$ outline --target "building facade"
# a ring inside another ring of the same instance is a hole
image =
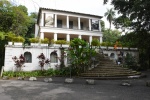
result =
[[[52,40],[56,41],[59,40],[64,40],[69,42],[73,39],[75,38],[79,38],[84,40],[88,42],[90,44],[93,38],[95,38],[102,42],[102,35],[103,37],[101,30],[100,19],[103,17],[95,15],[80,13],[53,9],[41,8],[39,10],[38,16],[37,23],[35,26],[35,37],[39,37],[41,39],[47,38],[51,41]],[[41,69],[38,62],[39,62],[39,59],[36,57],[42,53],[44,54],[46,58],[50,59],[51,61],[49,65],[45,65],[44,68],[45,69],[51,68],[55,68],[59,67],[60,63],[60,60],[55,58],[60,57],[61,53],[60,49],[60,45],[56,45],[42,46],[39,42],[38,45],[31,46],[13,45],[9,45],[9,44],[5,46],[5,56],[4,69],[5,71],[16,70],[15,64],[13,60],[12,59],[13,56],[19,57],[21,54],[24,55],[24,56],[26,60],[24,66],[26,67],[22,67],[22,70],[27,71],[35,70],[39,70]],[[64,62],[65,66],[67,66],[69,61],[67,61],[67,58],[64,58]],[[69,47],[69,45],[67,46],[66,44],[65,48]],[[58,52],[53,52],[56,51]]]
[[[36,26],[35,37],[39,36],[41,40],[42,39],[47,38],[51,40],[54,39],[54,41],[59,40],[64,40],[69,41],[73,39],[74,38],[79,38],[84,40],[90,43],[91,42],[93,38],[97,38],[101,43],[102,41],[102,35],[103,37],[101,30],[100,19],[102,18],[101,16],[86,14],[74,12],[59,10],[52,9],[40,8],[39,12],[38,17],[37,25]]]
[[[39,11],[38,16],[37,23],[35,26],[35,37],[39,37],[41,39],[47,38],[51,41],[52,40],[56,41],[59,40],[64,40],[69,42],[73,39],[75,38],[79,38],[84,40],[90,44],[92,40],[93,39],[98,39],[101,43],[103,35],[101,31],[101,27],[100,20],[102,17],[100,16],[88,14],[74,12],[59,10],[54,9],[40,8]],[[60,45],[48,45],[50,46],[45,45],[43,46],[40,42],[36,45],[25,46],[21,45],[11,45],[9,44],[5,46],[5,54],[4,71],[15,71],[16,69],[15,63],[12,58],[14,56],[18,57],[22,54],[25,58],[25,63],[23,67],[22,68],[23,71],[27,71],[40,70],[41,68],[39,64],[39,59],[37,58],[42,52],[45,56],[45,57],[51,60],[50,64],[44,66],[45,71],[46,70],[50,68],[55,68],[59,67],[61,63],[59,58],[61,57],[61,52]],[[118,57],[118,51],[117,51],[113,49],[103,49],[103,53],[108,56],[115,61]],[[132,53],[135,56],[139,55],[138,54],[137,50],[124,50],[124,54],[128,53]],[[65,56],[64,61],[65,66],[69,66],[69,60]],[[65,45],[66,50],[69,46],[70,45]]]

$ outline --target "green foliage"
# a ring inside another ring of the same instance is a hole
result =
[[[38,43],[39,41],[39,39],[37,38],[31,38],[28,40],[32,43]]]
[[[103,35],[103,42],[111,42],[115,43],[121,36],[121,32],[120,32],[117,30],[112,30],[106,29],[108,30],[104,30]]]
[[[68,51],[68,56],[71,60],[72,61],[71,63],[72,67],[73,65],[75,69],[78,69],[76,70],[79,75],[82,71],[83,72],[90,67],[91,63],[91,57],[95,56],[96,54],[95,48],[93,48],[90,46],[86,44],[88,43],[83,40],[78,38],[76,38],[72,40],[70,44],[70,47]]]
[[[127,53],[125,58],[125,62],[124,66],[125,66],[131,69],[135,70],[139,70],[139,66],[137,66],[137,63],[135,57],[134,58],[131,54]]]
[[[100,46],[100,43],[98,39],[92,39],[91,45],[94,46]]]
[[[70,44],[65,40],[58,40],[53,42],[56,44]]]
[[[10,32],[8,32],[7,35],[7,40],[13,42],[14,37],[16,37],[16,35],[14,33]]]
[[[47,38],[45,38],[41,40],[41,43],[47,43],[48,44],[49,43],[49,39]]]
[[[111,9],[107,9],[107,11],[104,16],[106,17],[109,22],[110,26],[109,30],[110,28],[111,30],[111,24],[114,19],[115,13],[112,8]]]
[[[4,32],[0,32],[0,40],[4,40],[5,36],[4,37]]]
[[[38,14],[37,12],[31,12],[29,17],[30,19],[30,20],[27,33],[26,33],[25,37],[32,38],[34,37],[35,29],[35,23],[37,22]]]
[[[150,0],[112,0],[112,4],[114,5],[115,10],[117,10],[119,14],[119,15],[115,22],[116,27],[120,28],[121,26],[124,29],[133,30],[133,32],[126,36],[126,38],[125,40],[129,43],[127,44],[134,47],[138,47],[139,51],[139,53],[141,57],[139,60],[140,64],[144,67],[149,67],[150,69],[150,52],[149,54],[150,46],[149,44],[150,40],[150,30],[149,26],[150,18],[150,10],[149,8]],[[130,40],[127,40],[128,39]]]
[[[19,36],[15,37],[13,37],[13,42],[22,42],[22,44],[25,40],[23,37]]]
[[[100,20],[101,27],[101,31],[104,32],[105,28],[105,22],[102,20]]]
[[[70,74],[70,67],[63,67],[65,68],[54,70],[55,69],[50,69],[42,71],[39,70],[35,71],[26,71],[28,72],[22,71],[13,72],[11,71],[3,72],[3,76],[7,76],[11,78],[14,77],[35,77],[50,76],[69,76]],[[73,67],[72,69],[72,75],[76,75],[76,73]]]
[[[23,36],[27,33],[29,24],[31,21],[29,17],[28,16],[27,9],[26,7],[21,5],[17,6],[14,6],[13,4],[6,0],[1,0],[0,3],[0,8],[3,8],[1,9],[0,10],[0,23],[1,21],[0,27],[0,31],[8,32],[11,31],[16,34],[19,35]]]
[[[103,42],[99,45],[108,47],[111,46],[109,47],[114,47],[114,43],[110,42]]]

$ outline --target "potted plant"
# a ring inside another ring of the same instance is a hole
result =
[[[68,42],[65,40],[56,40],[58,41],[53,41],[54,45],[54,46],[58,46],[61,47],[59,46],[65,47],[69,47],[69,42]]]
[[[47,38],[45,38],[41,40],[41,46],[48,46],[49,42],[49,39]]]
[[[103,49],[107,49],[106,42],[102,42],[100,45],[100,48]]]
[[[39,39],[37,38],[30,38],[29,40],[31,44],[31,46],[38,46]]]
[[[114,43],[110,42],[107,42],[106,45],[108,49],[114,49]]]
[[[122,43],[122,49],[127,50],[128,50],[128,46],[127,45],[129,44],[125,43]]]
[[[118,48],[116,49],[122,49],[122,43],[120,42],[118,42],[117,45]]]
[[[23,37],[19,36],[13,38],[14,44],[15,45],[22,45],[25,40]]]
[[[7,35],[8,45],[12,45],[13,43],[13,38],[17,36],[13,33],[11,32],[7,33],[6,37]]]
[[[100,43],[98,39],[93,39],[91,43],[92,46],[97,47],[95,46],[100,46]]]

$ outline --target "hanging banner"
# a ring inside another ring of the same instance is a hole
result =
[[[93,27],[91,27],[93,31],[99,31],[99,20],[92,19],[92,25],[91,26]]]
[[[45,14],[45,26],[55,27],[54,26],[54,14]]]

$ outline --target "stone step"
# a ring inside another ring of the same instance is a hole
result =
[[[100,65],[96,65],[98,66],[86,72],[81,74],[81,77],[121,77],[130,76],[139,75],[140,73],[127,68],[125,68],[121,66],[116,65],[115,62],[114,62],[107,57],[103,57],[105,56],[99,54],[96,58],[99,64]]]
[[[109,76],[128,76],[139,75],[141,73],[82,73],[81,76],[106,76],[104,75]]]
[[[131,72],[110,72],[112,73],[104,72],[88,72],[82,74],[128,74],[139,73],[137,72],[133,72],[129,71]]]
[[[120,69],[129,70],[126,68],[120,67],[112,66],[114,67],[105,66],[101,66],[99,67],[100,66],[93,68],[97,70],[98,69]]]
[[[97,73],[108,72],[112,73],[115,72],[123,72],[128,73],[129,72],[136,73],[131,70],[105,70],[101,69],[103,70],[92,70],[85,72],[88,73],[88,72],[95,73],[93,72]]]

